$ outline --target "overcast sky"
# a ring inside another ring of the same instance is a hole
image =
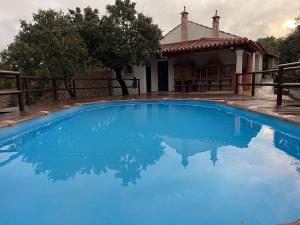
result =
[[[212,21],[211,17],[214,15],[214,11],[217,9],[221,17],[220,26],[221,30],[256,40],[259,37],[264,37],[270,35],[278,37],[283,36],[290,32],[294,22],[294,18],[300,14],[300,0],[136,0],[138,10],[153,17],[155,22],[160,26],[164,33],[169,31],[180,23],[180,13],[185,5],[189,14],[189,20],[208,26],[211,26]],[[90,6],[94,8],[98,8],[102,15],[105,11],[105,5],[115,2],[112,0],[19,0],[0,0],[0,51],[4,48],[11,42],[18,31],[20,19],[30,20],[33,12],[37,12],[38,9],[46,9],[51,8],[67,10],[68,8],[83,7]]]

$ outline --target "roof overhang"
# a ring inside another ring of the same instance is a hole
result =
[[[161,51],[162,55],[166,56],[170,56],[186,54],[193,53],[202,52],[221,49],[231,49],[229,50],[241,49],[245,50],[249,52],[259,52],[264,54],[265,50],[258,43],[253,41],[246,38],[242,38],[236,37],[238,38],[200,38],[202,39],[188,41],[165,44],[161,46]]]

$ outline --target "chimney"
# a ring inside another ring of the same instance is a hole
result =
[[[184,7],[184,11],[181,14],[181,41],[187,41],[188,39],[188,12],[186,12],[186,7]]]
[[[212,17],[213,21],[212,32],[212,38],[219,38],[219,21],[221,17],[219,15],[218,17],[217,11],[217,9],[214,17]]]

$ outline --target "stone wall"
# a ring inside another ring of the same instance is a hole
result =
[[[0,98],[0,109],[5,108],[12,107],[17,105],[17,99],[15,95],[11,96],[7,95],[1,95]]]
[[[108,81],[102,80],[76,80],[75,86],[80,88],[83,87],[90,87],[88,88],[97,87],[106,87],[108,88],[98,89],[84,89],[76,90],[76,96],[79,97],[102,97],[109,96],[109,88],[108,90],[109,85]],[[91,78],[100,79],[111,79],[112,77],[112,71],[110,70],[93,70],[95,71],[91,71],[88,75],[84,76],[79,76],[75,78],[86,78],[93,79]]]

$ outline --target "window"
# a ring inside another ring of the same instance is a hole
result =
[[[235,71],[235,66],[233,65],[225,65],[223,68],[223,74],[221,74],[225,77],[232,77],[234,75]]]
[[[125,73],[128,74],[133,74],[133,66],[131,65],[127,65],[125,69]]]

